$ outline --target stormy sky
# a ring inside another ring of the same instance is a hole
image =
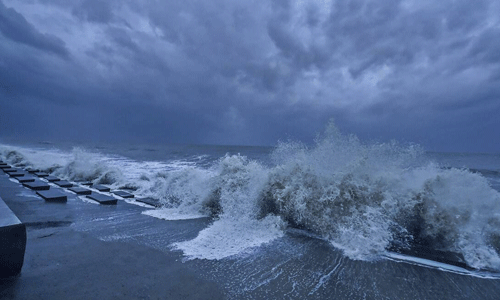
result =
[[[125,141],[147,143],[193,143],[255,145],[274,145],[277,140],[295,139],[310,142],[332,117],[341,131],[358,135],[362,140],[415,142],[432,151],[465,151],[500,152],[500,1],[482,0],[403,1],[393,0],[310,0],[239,1],[233,0],[136,1],[118,0],[0,0],[0,139],[62,140],[71,141]]]

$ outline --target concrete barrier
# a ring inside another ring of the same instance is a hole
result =
[[[44,191],[37,191],[37,194],[41,197],[46,201],[53,202],[67,202],[67,196],[60,192],[60,191],[52,189]]]
[[[23,187],[24,186],[36,191],[43,190],[49,190],[50,188],[50,186],[45,182],[43,182],[39,180],[36,180],[32,182],[27,182],[23,183]]]
[[[0,199],[0,278],[5,278],[19,274],[23,265],[27,238],[25,226],[10,209],[5,203],[1,197]]]
[[[117,203],[117,199],[113,197],[106,195],[93,192],[92,191],[91,195],[87,195],[86,197],[93,200],[105,205],[116,205]]]
[[[35,172],[34,174],[39,177],[48,177],[49,175],[48,173],[42,172]]]
[[[102,185],[94,185],[91,187],[101,192],[110,192],[110,188],[106,186]]]
[[[14,177],[14,178],[18,177],[22,177],[26,175],[24,174],[26,173],[22,172],[17,171],[17,172],[8,173],[10,177]]]
[[[35,181],[35,177],[31,176],[21,176],[23,177],[18,177],[16,178],[20,183],[33,182]]]
[[[124,191],[116,190],[117,191],[112,191],[112,193],[119,196],[123,198],[134,198],[134,195],[130,193]]]
[[[73,187],[73,184],[67,181],[63,180],[59,180],[59,181],[52,182],[55,184],[59,186],[60,187],[66,188]]]
[[[50,182],[60,181],[61,180],[57,177],[51,175],[44,178],[44,179]]]
[[[69,190],[77,194],[78,195],[89,195],[93,192],[90,190],[85,188],[79,187],[71,187],[73,188],[69,188]]]

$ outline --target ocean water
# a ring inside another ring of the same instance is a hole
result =
[[[235,289],[241,293],[284,280],[282,286],[290,286],[290,296],[302,285],[307,285],[307,291],[319,297],[334,276],[348,276],[340,271],[348,266],[355,270],[374,263],[401,262],[411,265],[423,265],[446,272],[497,279],[500,269],[500,154],[429,153],[417,145],[403,145],[396,143],[365,143],[355,136],[342,134],[331,125],[311,146],[296,142],[280,142],[275,147],[97,144],[76,145],[60,143],[0,144],[0,158],[14,165],[34,167],[70,181],[90,181],[132,191],[138,197],[152,197],[161,201],[163,207],[144,211],[151,217],[174,221],[209,217],[213,221],[193,239],[174,242],[168,247],[182,252],[186,261],[197,260],[202,261],[200,268],[238,270],[247,263],[271,266],[266,272],[240,281],[249,285]],[[294,271],[290,270],[283,276],[289,260],[271,261],[264,253],[304,260],[312,277],[293,281]],[[313,267],[319,257],[324,257],[325,265]],[[317,259],[308,258],[312,250]]]

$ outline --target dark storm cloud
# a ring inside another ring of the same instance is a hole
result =
[[[50,34],[42,34],[20,14],[15,10],[11,8],[7,8],[0,0],[0,30],[3,35],[13,41],[31,46],[43,50],[55,53],[64,57],[68,56],[68,52],[63,41],[55,36]]]
[[[395,139],[420,143],[432,150],[499,151],[500,75],[500,21],[496,13],[500,8],[498,1],[411,1],[389,0],[304,1],[278,0],[267,2],[216,0],[212,1],[118,1],[4,0],[0,7],[0,100],[10,119],[31,115],[37,130],[0,132],[0,135],[39,135],[43,131],[50,137],[58,122],[65,121],[64,135],[78,137],[196,143],[273,144],[279,139],[296,138],[310,142],[331,116],[341,129],[371,140]]]
[[[85,20],[90,22],[105,23],[110,22],[113,17],[113,14],[111,6],[110,1],[104,0],[85,0],[80,2],[77,6],[73,8],[72,13],[80,19]]]
[[[470,53],[472,59],[477,59],[479,63],[490,64],[500,63],[500,28],[496,28],[494,29],[489,29],[482,32],[480,36],[475,40],[471,48]]]

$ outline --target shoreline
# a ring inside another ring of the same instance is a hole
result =
[[[192,240],[212,222],[209,218],[169,221],[159,219],[141,213],[152,208],[131,204],[126,200],[118,200],[116,205],[100,205],[57,186],[52,187],[67,196],[67,202],[48,202],[0,171],[0,196],[27,228],[27,241],[24,265],[19,276],[0,281],[0,298],[5,299],[291,299],[455,299],[500,299],[500,280],[467,275],[409,262],[386,259],[371,261],[350,260],[326,241],[302,234],[295,234],[293,230],[287,231],[283,237],[240,254],[219,260],[196,259],[188,261],[181,251],[172,250],[171,245],[176,242]]]

